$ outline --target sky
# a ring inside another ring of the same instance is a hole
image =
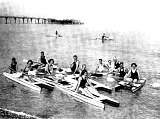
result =
[[[13,15],[22,16],[20,15],[28,16],[49,17],[53,18],[60,19],[72,18],[80,20],[89,26],[94,28],[96,29],[105,28],[118,30],[123,31],[143,31],[152,35],[153,36],[159,33],[160,29],[160,17],[159,13],[160,9],[159,5],[159,0],[0,0],[0,15]]]

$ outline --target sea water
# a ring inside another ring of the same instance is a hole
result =
[[[150,84],[159,80],[160,58],[159,59],[160,44],[157,42],[152,42],[143,33],[134,31],[126,32],[102,31],[109,34],[115,39],[103,42],[100,40],[95,39],[101,36],[102,32],[87,28],[85,25],[60,25],[38,24],[0,24],[0,73],[7,71],[7,68],[10,64],[12,56],[17,59],[19,70],[24,68],[25,64],[22,60],[27,59],[38,60],[41,51],[44,51],[47,59],[53,58],[61,67],[69,67],[73,60],[72,56],[76,54],[81,64],[86,64],[89,71],[94,71],[98,62],[99,57],[105,60],[112,59],[115,55],[119,60],[124,62],[125,67],[129,68],[132,62],[136,62],[140,71],[142,77],[148,78],[146,84],[139,93],[133,94],[129,91],[123,90],[109,94],[103,91],[103,94],[113,98],[120,102],[120,107],[113,107],[106,104],[105,110],[103,111],[85,103],[76,101],[72,97],[67,95],[55,88],[52,92],[43,89],[41,93],[36,93],[21,85],[14,83],[0,74],[0,107],[6,109],[23,112],[29,114],[42,118],[57,118],[86,119],[90,118],[97,119],[160,119],[160,90],[152,88]],[[113,86],[112,83],[106,81],[106,77],[96,79],[96,80],[107,85]],[[56,29],[63,37],[56,38],[55,33]]]

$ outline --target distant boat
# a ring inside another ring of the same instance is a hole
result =
[[[114,40],[113,36],[107,35],[105,35],[105,32],[103,35],[95,39],[99,39],[103,41],[108,40]]]
[[[103,40],[114,40],[114,38],[112,37],[108,37],[108,36],[104,38]],[[101,38],[96,38],[96,40],[99,40],[97,39],[102,40],[102,38],[100,37]]]
[[[62,35],[58,35],[60,34],[56,35],[46,35],[46,37],[62,37]]]

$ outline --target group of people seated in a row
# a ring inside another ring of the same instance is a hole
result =
[[[137,68],[137,64],[136,63],[132,63],[131,65],[131,69],[128,71],[124,66],[123,62],[119,62],[116,57],[112,59],[114,60],[110,60],[109,59],[107,63],[104,63],[102,59],[99,59],[99,62],[97,67],[94,73],[101,73],[106,72],[114,74],[117,77],[119,77],[119,79],[125,80],[129,82],[137,82],[140,78],[139,72]],[[47,61],[45,57],[44,52],[42,51],[38,62],[33,62],[32,60],[28,60],[28,61],[25,67],[22,71],[24,72],[22,73],[28,73],[26,72],[32,71],[36,69],[37,72],[42,72],[45,74],[50,74],[54,73],[54,71],[58,69],[59,71],[62,70],[61,68],[57,66],[58,65],[54,63],[54,59],[49,59],[47,63]],[[71,73],[74,74],[79,74],[79,78],[77,86],[76,91],[78,91],[79,87],[84,88],[86,85],[87,84],[91,86],[92,86],[87,79],[88,79],[88,72],[86,66],[86,64],[82,64],[82,68],[80,68],[80,62],[78,59],[77,55],[74,55],[73,58],[74,61],[73,62],[70,66]],[[17,72],[17,63],[16,58],[12,58],[12,60],[10,68],[10,73],[14,73]]]
[[[118,61],[116,57],[114,57],[113,60],[114,61],[108,60],[108,62],[105,62],[103,63],[102,59],[99,59],[99,63],[96,69],[96,72],[106,72],[114,74],[119,80],[125,80],[131,82],[137,82],[140,78],[139,70],[137,69],[137,65],[136,63],[132,63],[131,66],[130,70],[128,70],[128,69],[124,67],[124,63],[119,61]]]

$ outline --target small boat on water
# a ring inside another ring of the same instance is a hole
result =
[[[68,75],[63,78],[62,77],[61,78],[59,74],[54,76],[45,76],[41,78],[37,77],[31,77],[31,79],[30,80],[28,76],[23,76],[23,78],[19,77],[20,75],[20,73],[9,74],[9,73],[4,72],[3,75],[11,80],[27,87],[33,90],[33,91],[40,92],[41,90],[41,88],[51,88],[55,87],[60,90],[67,94],[68,95],[72,96],[76,100],[90,104],[102,109],[105,109],[105,105],[106,103],[114,106],[119,106],[120,104],[119,102],[107,96],[101,95],[103,94],[98,93],[98,89],[99,90],[111,91],[112,89],[91,79],[90,80],[92,84],[95,88],[97,90],[95,90],[90,87],[88,87],[89,91],[94,95],[94,98],[89,96],[85,94],[83,89],[80,90],[83,92],[78,93],[74,91],[74,90],[77,85],[77,80],[75,80],[78,76],[79,75],[72,76],[74,75]]]
[[[145,85],[146,81],[146,80],[144,77],[142,80],[141,78],[138,82],[134,83],[129,83],[125,81],[122,81],[118,82],[118,83],[115,87],[115,91],[117,91],[121,89],[125,89],[129,90],[133,93],[137,92],[139,90]]]
[[[57,37],[62,37],[62,35],[46,35],[46,37],[54,37],[59,38]]]
[[[34,77],[30,78],[29,77],[25,75],[22,77],[20,77],[22,73],[19,72],[11,74],[4,72],[3,71],[3,75],[9,79],[26,87],[27,87],[32,90],[36,92],[40,93],[42,88],[53,89],[54,86],[41,81],[37,78]]]
[[[108,87],[95,81],[91,79],[88,80],[92,83],[92,84],[96,90],[92,89],[94,88],[88,87],[88,88],[91,93],[96,97],[94,98],[90,97],[90,96],[83,93],[84,89],[80,89],[82,90],[82,93],[78,93],[74,91],[74,90],[77,85],[77,83],[76,76],[71,75],[67,75],[69,76],[64,77],[64,79],[60,81],[57,81],[57,78],[60,76],[56,77],[47,77],[43,78],[43,82],[44,81],[49,84],[53,85],[60,90],[69,95],[70,95],[76,99],[74,100],[82,101],[100,108],[103,109],[105,108],[105,105],[106,103],[111,105],[114,106],[118,107],[120,104],[119,102],[107,96],[101,95],[103,94],[98,93],[99,90],[106,90],[110,91],[112,89]]]

